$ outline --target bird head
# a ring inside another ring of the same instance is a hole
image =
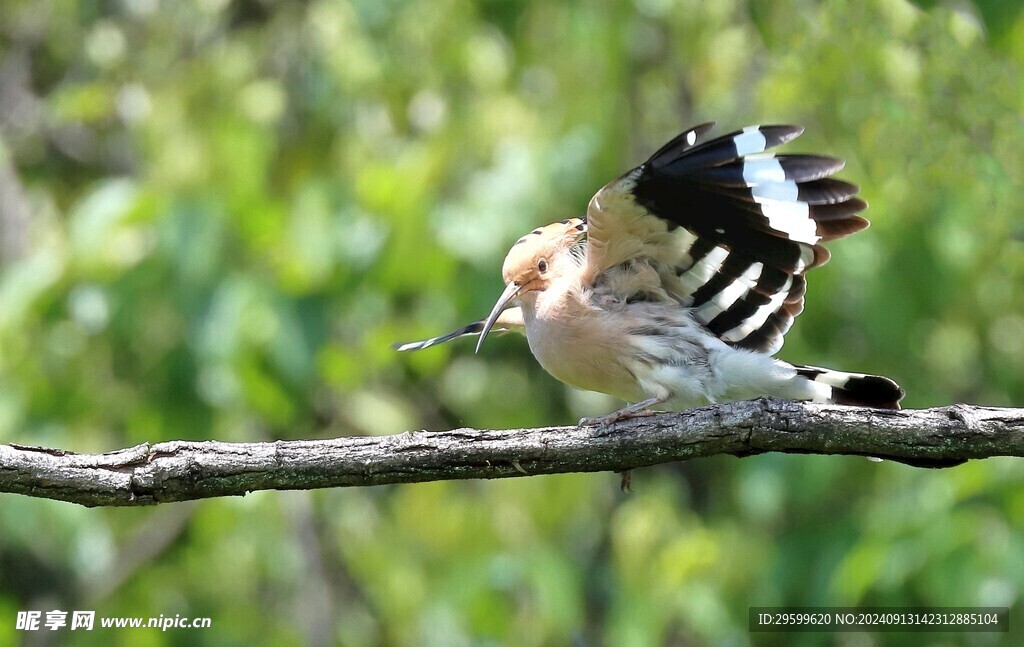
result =
[[[527,294],[545,291],[554,279],[564,274],[573,262],[572,248],[586,234],[586,220],[579,218],[573,218],[537,228],[519,239],[511,248],[503,264],[502,273],[506,286],[487,319],[479,337],[476,348],[477,352],[500,313]]]

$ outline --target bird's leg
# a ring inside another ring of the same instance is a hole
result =
[[[628,494],[632,493],[632,489],[631,485],[632,481],[632,470],[625,470],[619,473],[621,480],[620,485],[621,491]]]
[[[604,427],[619,421],[633,418],[654,415],[655,412],[649,410],[650,407],[664,402],[669,398],[666,397],[652,397],[640,402],[629,405],[617,411],[595,418],[590,418],[586,417],[581,419],[577,425],[581,427],[585,426]]]
[[[638,417],[654,415],[653,411],[649,410],[649,407],[665,402],[668,398],[667,396],[649,398],[640,402],[629,405],[619,410],[597,418],[583,418],[579,421],[578,426],[593,426],[601,428],[621,420]],[[619,471],[621,479],[620,487],[623,492],[631,494],[632,470]]]

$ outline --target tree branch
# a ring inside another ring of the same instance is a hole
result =
[[[747,456],[768,452],[863,455],[912,462],[950,461],[1001,456],[1024,456],[1024,410],[960,405],[921,410],[891,411],[762,399],[626,420],[606,428],[555,427],[490,431],[469,429],[434,432],[408,432],[392,436],[240,443],[171,441],[137,446],[103,454],[77,454],[61,450],[14,445],[0,445],[0,491],[61,500],[88,506],[128,506],[236,495],[267,489],[302,489],[578,472],[617,471],[720,454]]]

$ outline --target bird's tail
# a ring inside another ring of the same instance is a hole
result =
[[[904,397],[905,392],[895,381],[882,376],[843,372],[812,366],[795,365],[798,375],[831,388],[831,393],[828,399],[830,403],[886,409],[900,409],[899,401]]]
[[[829,403],[870,407],[881,409],[900,409],[899,401],[904,397],[905,392],[894,380],[881,376],[842,372],[818,367],[795,365],[798,375],[831,388],[831,394],[828,399]],[[953,467],[964,463],[967,459],[940,459],[888,457],[891,459],[914,467],[927,468],[944,468]]]

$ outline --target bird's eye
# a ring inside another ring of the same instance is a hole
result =
[[[537,266],[539,273],[544,273],[547,271],[548,267],[547,261],[544,259],[539,259]]]

